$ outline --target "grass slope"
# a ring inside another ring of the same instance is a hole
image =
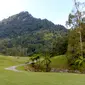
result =
[[[24,72],[26,71],[22,72],[18,72],[8,71],[4,70],[4,68],[12,65],[15,65],[23,63],[24,61],[28,59],[29,58],[22,59],[24,58],[20,58],[20,60],[16,60],[18,59],[12,57],[8,57],[0,56],[0,85],[85,85],[85,75],[83,74],[75,74],[61,73],[44,73],[34,72],[36,73],[32,72]]]
[[[60,55],[62,56],[56,56],[52,58],[51,59],[51,67],[56,68],[64,69],[68,68],[67,59],[65,55]]]

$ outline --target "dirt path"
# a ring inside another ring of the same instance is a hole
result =
[[[9,68],[5,68],[5,70],[11,70],[17,72],[23,72],[21,71],[16,69],[17,67],[27,65],[25,64],[20,64],[20,65],[8,67]]]
[[[33,62],[27,62],[26,64],[22,64],[15,66],[11,66],[7,68],[4,69],[6,70],[10,70],[16,72],[24,72],[20,70],[15,69],[20,66],[24,66],[28,64],[31,64]],[[34,62],[36,62],[35,60]]]

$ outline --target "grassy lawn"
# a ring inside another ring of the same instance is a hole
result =
[[[65,69],[68,68],[67,61],[67,59],[65,55],[60,55],[62,56],[56,56],[52,58],[51,59],[51,67],[56,68],[60,68],[61,70],[61,68]]]
[[[24,57],[26,58],[20,58],[20,60],[13,57],[8,57],[0,56],[0,85],[85,85],[85,75],[83,74],[79,74],[63,73],[47,73],[31,72],[25,72],[27,71],[21,72],[16,72],[4,70],[5,67],[8,67],[13,65],[17,65],[25,62],[28,58]]]
[[[21,57],[18,59],[15,57],[10,56],[6,56],[0,55],[0,72],[4,70],[4,68],[6,68],[10,66],[22,64],[28,61],[28,57]]]

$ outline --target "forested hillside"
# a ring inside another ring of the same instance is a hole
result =
[[[27,12],[19,12],[21,13],[8,17],[10,18],[5,19],[1,21],[0,22],[0,53],[2,53],[7,55],[11,55],[18,56],[16,55],[23,56],[32,55],[33,53],[37,53],[48,52],[53,55],[65,54],[64,53],[66,52],[67,48],[67,42],[68,44],[67,39],[68,41],[67,36],[67,30],[64,26],[60,25],[56,25],[50,21],[46,19],[35,18],[30,14]]]

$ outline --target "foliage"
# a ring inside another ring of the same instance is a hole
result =
[[[68,17],[68,22],[67,20],[66,25],[71,27],[72,28],[77,28],[75,27],[80,28],[82,26],[80,26],[82,22],[85,22],[84,20],[85,14],[84,7],[85,9],[85,2],[80,2],[76,0],[74,0],[74,8],[71,13],[70,13]]]
[[[28,56],[28,55],[30,56],[37,53],[42,53],[44,49],[49,49],[49,53],[51,53],[53,55],[64,54],[67,50],[67,37],[66,39],[67,34],[67,30],[64,26],[60,25],[56,25],[46,19],[41,20],[41,19],[34,18],[32,15],[27,12],[21,12],[21,13],[8,17],[10,18],[5,19],[0,22],[0,53],[7,55],[20,56]]]
[[[84,28],[85,25],[84,20],[83,21],[85,13],[83,9],[84,9],[84,3],[78,2],[75,0],[74,1],[74,3],[75,7],[72,12],[72,13],[69,14],[69,17],[67,23],[71,28],[69,35],[68,46],[67,54],[68,58],[68,64],[74,68],[75,69],[79,69],[83,62],[84,62],[83,59],[80,58],[81,55],[84,59],[85,56],[84,51],[84,47],[85,41],[84,40],[84,36],[85,32],[84,34],[85,28],[84,30],[85,26]]]

